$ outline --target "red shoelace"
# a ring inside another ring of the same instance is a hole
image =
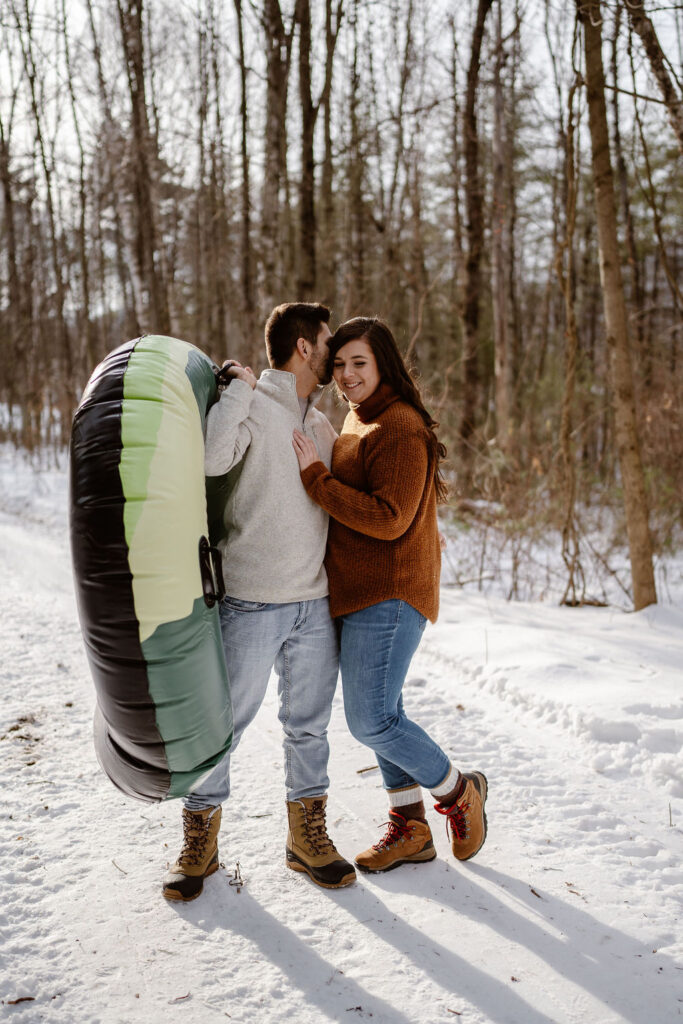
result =
[[[387,832],[377,844],[373,845],[374,850],[379,851],[388,847],[399,841],[401,838],[406,837],[410,834],[411,830],[407,825],[406,819],[399,815],[396,816],[401,818],[402,824],[392,818],[379,827],[388,826]]]
[[[469,822],[467,814],[470,808],[469,804],[458,805],[456,802],[449,808],[443,808],[437,803],[434,808],[440,813],[446,815],[446,829],[447,835],[450,826],[457,840],[464,841],[469,835]]]

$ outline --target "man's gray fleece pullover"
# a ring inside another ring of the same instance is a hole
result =
[[[234,379],[207,415],[204,470],[207,476],[221,476],[241,462],[241,471],[227,502],[224,515],[228,538],[220,543],[226,594],[237,599],[269,603],[286,603],[324,597],[329,593],[324,564],[328,522],[328,515],[309,498],[301,482],[298,463],[291,439],[295,427],[315,440],[321,459],[329,469],[335,434],[327,418],[310,404],[303,421],[293,373],[269,369],[263,372],[254,390],[243,380]]]

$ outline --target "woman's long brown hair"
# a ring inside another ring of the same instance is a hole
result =
[[[397,395],[418,411],[428,429],[428,448],[433,463],[437,500],[441,504],[448,499],[448,488],[439,464],[446,458],[447,449],[437,436],[438,422],[433,419],[424,405],[418,388],[405,363],[388,324],[377,318],[355,317],[341,324],[329,341],[330,371],[333,367],[334,357],[341,347],[353,340],[363,340],[368,343],[375,357],[381,380],[387,383]]]

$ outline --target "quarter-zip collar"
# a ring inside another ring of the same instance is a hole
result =
[[[374,420],[390,405],[398,399],[398,396],[387,382],[382,381],[372,395],[356,406],[350,403],[351,408],[355,411],[359,418],[364,424]]]
[[[296,388],[296,376],[288,371],[268,368],[262,371],[258,383],[273,399],[279,402],[301,418],[301,409]],[[323,387],[317,387],[308,398],[308,407],[307,412],[320,401],[323,391]]]

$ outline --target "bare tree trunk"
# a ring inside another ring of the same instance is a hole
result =
[[[566,226],[565,237],[557,252],[556,269],[564,299],[566,323],[565,376],[559,435],[565,507],[562,528],[562,556],[569,575],[561,603],[573,605],[582,603],[585,593],[585,581],[580,561],[575,512],[576,496],[576,472],[572,434],[572,414],[575,390],[578,349],[578,337],[574,304],[574,235],[576,220],[576,188],[574,142],[574,96],[579,83],[578,79],[569,91],[566,142],[567,191]],[[577,585],[582,589],[577,597]]]
[[[285,30],[279,0],[263,0],[261,21],[265,36],[267,76],[264,180],[262,194],[262,288],[264,305],[268,308],[274,304],[282,286],[282,260],[277,260],[282,244],[280,190],[285,186],[287,166],[286,155],[286,123],[287,101],[292,40],[292,30]]]
[[[587,381],[596,380],[596,343],[598,318],[600,302],[599,289],[595,279],[594,222],[592,211],[585,211],[586,198],[584,196],[583,205],[584,213],[580,261],[578,261],[576,307],[581,313],[581,329],[582,369]],[[582,389],[580,419],[582,424],[587,424],[593,421],[599,422],[600,401],[604,407],[605,402],[595,394],[596,388],[587,387]],[[601,458],[597,431],[584,430],[581,440],[581,459],[586,469],[590,470]],[[576,188],[578,193],[581,182],[581,172],[577,149]]]
[[[338,249],[334,227],[333,173],[331,117],[334,54],[343,15],[343,0],[337,0],[336,10],[333,19],[333,0],[325,0],[325,29],[326,51],[325,79],[320,101],[323,113],[323,154],[320,191],[321,227],[320,248],[320,291],[323,300],[334,307],[336,300],[337,255]]]
[[[79,225],[77,234],[81,280],[81,300],[78,314],[83,349],[81,356],[84,366],[84,380],[88,377],[97,361],[94,332],[90,316],[90,276],[86,237],[87,233],[87,200],[85,152],[81,133],[71,64],[66,7],[66,0],[61,0],[61,15],[67,77],[72,117],[79,155]]]
[[[545,0],[544,27],[548,51],[553,71],[553,79],[557,100],[556,116],[557,122],[557,152],[560,158],[557,166],[552,175],[551,207],[552,211],[552,252],[556,253],[560,246],[563,213],[566,209],[567,182],[566,177],[566,152],[567,148],[561,73],[557,63],[556,50],[550,31],[550,0]],[[550,336],[556,324],[555,307],[556,292],[552,285],[555,271],[552,263],[544,291],[537,339],[539,353],[534,374],[532,396],[545,374]],[[533,436],[533,413],[527,413],[529,425]]]
[[[11,122],[6,135],[3,121],[0,115],[0,184],[2,188],[3,206],[2,233],[0,237],[6,254],[8,274],[8,306],[2,317],[3,329],[0,334],[0,344],[1,364],[4,370],[2,383],[6,388],[6,398],[10,413],[9,425],[10,437],[14,439],[13,407],[22,390],[16,385],[21,381],[26,348],[22,343],[22,332],[28,321],[22,287],[16,236],[14,186],[10,169],[10,149],[9,145]]]
[[[644,298],[640,274],[640,267],[636,249],[634,228],[629,196],[627,169],[622,147],[620,123],[618,83],[617,48],[620,24],[621,8],[617,7],[615,11],[615,22],[611,63],[614,88],[612,102],[614,124],[613,131],[617,178],[625,226],[626,242],[632,285],[632,307],[635,311],[636,351],[640,362],[644,360],[643,320],[640,314],[644,304]],[[645,389],[649,388],[651,381],[646,374],[643,382]]]
[[[137,314],[136,294],[142,294],[142,281],[136,289],[136,265],[133,242],[127,238],[123,228],[124,213],[123,188],[123,163],[124,143],[122,135],[113,117],[103,69],[101,50],[96,28],[92,0],[85,0],[91,32],[102,123],[99,131],[104,135],[101,146],[102,152],[98,163],[101,173],[98,192],[98,224],[101,229],[103,210],[110,206],[113,210],[116,272],[125,313],[122,325],[124,336],[133,337],[142,330]],[[105,335],[100,349],[106,350],[110,345]],[[101,265],[105,262],[101,246],[100,251]]]
[[[426,262],[422,192],[423,188],[420,166],[420,141],[417,131],[413,140],[414,146],[407,161],[408,193],[411,214],[410,219],[410,297],[411,303],[409,323],[410,337],[406,358],[415,353],[414,362],[423,376],[428,362],[432,370],[438,361],[437,336],[433,328],[429,299],[434,286],[441,277],[445,268],[441,268],[430,283]],[[424,344],[418,346],[420,339]]]
[[[231,241],[230,237],[225,156],[224,126],[221,97],[222,36],[216,22],[216,13],[212,2],[210,6],[211,17],[210,28],[210,44],[212,82],[214,94],[213,136],[210,149],[211,215],[209,236],[211,249],[215,256],[212,274],[211,315],[210,319],[211,333],[219,353],[229,355],[234,349],[233,339],[229,336],[228,314],[231,298],[230,263]],[[261,359],[263,350],[261,339],[256,337],[256,324],[259,319],[255,296],[248,313],[245,328],[247,335],[247,351],[257,346]],[[256,272],[251,234],[250,245],[252,249],[252,290],[256,288]],[[256,367],[257,361],[252,359],[252,365]],[[219,2],[218,11],[223,8]]]
[[[300,299],[312,299],[315,294],[317,275],[316,242],[316,219],[314,195],[315,182],[314,177],[315,164],[313,147],[315,127],[319,106],[313,103],[311,91],[311,13],[309,0],[298,0],[296,17],[299,27],[299,92],[302,120],[301,143],[301,175],[299,191],[299,243],[297,293]]]
[[[198,96],[197,109],[197,151],[198,169],[194,205],[192,257],[193,261],[193,280],[194,326],[196,342],[200,347],[210,350],[210,310],[211,292],[208,277],[212,261],[207,254],[207,223],[210,219],[208,178],[207,127],[209,96],[208,27],[204,19],[200,18],[197,33]]]
[[[457,34],[454,17],[449,22],[452,34],[452,59],[450,67],[451,97],[452,106],[450,123],[451,151],[450,167],[451,173],[452,217],[452,238],[451,257],[452,261],[451,300],[453,308],[457,315],[452,317],[450,321],[452,341],[455,346],[462,336],[462,298],[464,287],[464,271],[465,261],[461,204],[460,194],[462,185],[460,132],[461,114],[459,103],[458,60]]]
[[[641,39],[653,73],[667,108],[670,122],[677,139],[679,147],[683,154],[683,100],[672,81],[666,66],[666,60],[653,25],[645,10],[643,0],[625,0],[625,4],[632,27]]]
[[[383,302],[388,309],[399,308],[403,297],[400,291],[402,247],[401,240],[404,219],[403,212],[405,182],[401,183],[400,169],[405,166],[406,143],[405,138],[405,109],[409,85],[414,68],[414,52],[413,35],[414,5],[413,0],[406,0],[404,21],[405,27],[405,39],[401,57],[399,89],[396,107],[392,112],[391,119],[396,126],[392,172],[383,219],[384,264],[383,269],[384,273]],[[398,20],[393,25],[395,35],[392,40],[396,53],[399,49]]]
[[[358,22],[358,1],[354,0],[352,17],[353,53],[351,66],[349,106],[350,110],[350,150],[347,174],[349,191],[349,241],[348,248],[349,282],[345,299],[345,315],[354,309],[364,309],[367,301],[367,288],[365,268],[365,219],[363,199],[363,184],[364,154],[360,133],[359,113],[360,93]]]
[[[515,142],[517,130],[517,71],[521,64],[521,37],[520,32],[522,20],[519,8],[519,0],[515,0],[515,27],[512,34],[512,53],[507,120],[509,127],[505,134],[507,219],[507,266],[508,362],[510,405],[510,432],[518,432],[521,415],[519,387],[522,359],[522,334],[518,282],[517,215],[517,183],[515,149]]]
[[[46,352],[56,353],[60,373],[56,397],[56,405],[59,409],[62,441],[68,438],[75,401],[75,389],[73,357],[70,333],[65,314],[66,288],[63,273],[63,264],[53,190],[53,178],[54,162],[49,160],[43,128],[42,107],[38,93],[39,85],[38,70],[35,63],[32,19],[33,13],[29,8],[27,0],[24,0],[24,26],[22,27],[17,10],[15,15],[20,33],[24,65],[29,85],[30,103],[35,131],[35,141],[39,154],[45,185],[49,232],[49,244],[56,303],[52,313],[55,323],[57,345],[45,344]]]
[[[634,603],[636,611],[656,601],[651,539],[649,531],[647,503],[636,420],[633,378],[616,227],[616,210],[604,90],[605,84],[602,56],[601,6],[599,0],[577,0],[577,10],[584,29],[586,76],[600,264],[614,411],[616,443],[624,491],[624,502],[632,572]]]
[[[133,208],[130,212],[128,228],[135,236],[134,252],[139,281],[142,285],[142,294],[138,294],[138,318],[145,329],[160,333],[169,333],[170,321],[167,289],[157,245],[157,214],[154,201],[154,183],[151,162],[151,140],[145,94],[143,35],[143,0],[117,0],[122,43],[131,103],[133,159]]]
[[[502,4],[499,0],[497,7],[496,30],[496,55],[494,71],[494,91],[493,168],[491,267],[493,302],[496,439],[499,447],[505,453],[509,452],[511,439],[511,405],[510,356],[511,340],[509,336],[508,293],[508,240],[507,233],[508,215],[505,188],[505,118],[502,73],[504,58],[502,31]]]
[[[677,322],[673,326],[671,332],[671,340],[669,358],[669,370],[672,380],[677,380],[678,356],[678,339],[683,329],[683,322],[678,315]],[[680,279],[679,256],[679,251],[678,242],[674,241],[673,266],[673,272],[677,279]]]
[[[646,186],[641,180],[641,188],[652,211],[654,231],[660,248],[662,267],[665,273],[671,292],[675,309],[677,313],[683,305],[683,296],[676,277],[672,272],[662,229],[662,217],[657,200],[657,189],[655,185],[649,154],[649,150],[637,101],[634,96],[634,117],[640,139],[644,166],[647,181]],[[636,89],[636,69],[632,51],[628,50],[635,93]],[[666,193],[662,197],[662,208],[666,202]]]
[[[242,14],[242,0],[234,0],[238,29],[240,85],[241,157],[241,196],[242,200],[241,221],[241,269],[242,317],[248,348],[251,352],[249,362],[255,362],[254,356],[260,353],[262,347],[255,330],[255,302],[252,260],[251,223],[250,175],[248,144],[248,124],[247,71],[245,53]]]
[[[472,443],[475,428],[479,386],[478,347],[479,309],[481,286],[481,263],[483,243],[483,193],[479,170],[479,151],[476,106],[481,54],[485,20],[493,0],[478,0],[477,15],[473,35],[467,79],[466,99],[463,120],[463,132],[465,144],[465,159],[468,251],[467,255],[464,306],[463,405],[459,432],[460,438],[459,451],[462,467],[462,484],[466,489],[471,479],[474,453]]]
[[[645,318],[645,348],[644,371],[647,376],[651,378],[653,373],[653,357],[655,338],[657,334],[657,313],[660,303],[659,289],[660,281],[661,250],[659,246],[655,251],[653,260],[652,281],[647,314]]]

